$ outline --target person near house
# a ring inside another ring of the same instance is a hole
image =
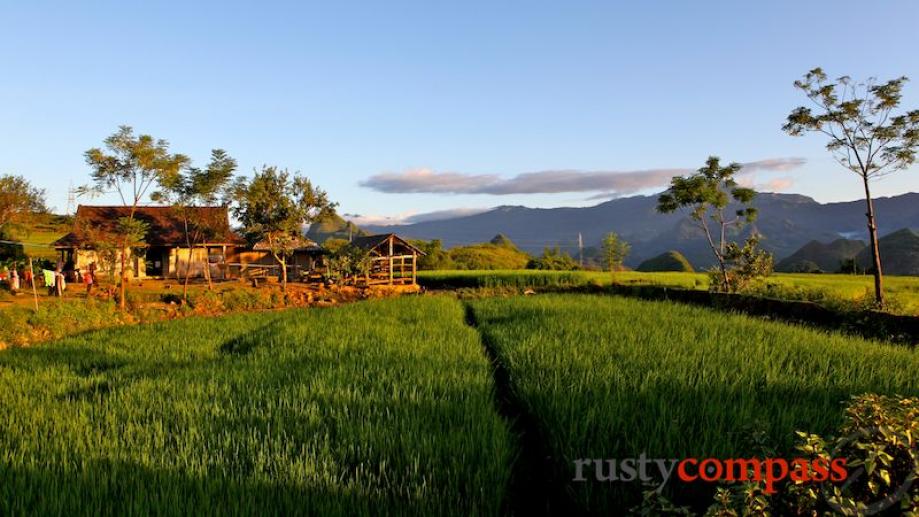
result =
[[[82,278],[83,282],[86,287],[86,295],[89,296],[93,287],[94,283],[93,274],[89,271],[84,271]]]
[[[92,284],[96,284],[96,271],[97,267],[95,261],[91,262],[88,267],[90,276],[91,276]]]
[[[63,271],[60,270],[55,272],[55,295],[58,297],[62,297],[64,292],[66,288],[66,281],[65,276]]]
[[[15,294],[20,288],[20,282],[18,272],[15,266],[10,273],[10,290]]]
[[[28,288],[32,288],[33,282],[32,272],[31,269],[26,269],[25,271],[24,269],[23,280],[23,286]]]

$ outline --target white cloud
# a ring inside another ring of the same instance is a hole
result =
[[[695,169],[685,168],[626,171],[549,170],[519,174],[510,178],[503,178],[495,174],[468,174],[457,172],[439,172],[428,169],[416,169],[398,173],[383,173],[375,175],[361,182],[361,186],[386,193],[490,194],[495,195],[533,194],[580,192],[602,192],[604,197],[620,196],[650,189],[661,189],[666,187],[673,176],[689,174]],[[805,164],[806,160],[802,158],[773,158],[746,163],[741,174],[753,174],[759,172],[789,171]]]
[[[342,214],[344,218],[353,222],[359,226],[364,225],[382,226],[408,224],[457,218],[473,215],[485,212],[491,209],[486,208],[454,208],[428,212],[418,213],[414,211],[408,211],[398,214],[389,216],[377,215]]]

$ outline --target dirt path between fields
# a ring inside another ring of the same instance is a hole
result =
[[[509,371],[502,361],[493,341],[479,326],[473,307],[468,303],[464,303],[466,323],[478,333],[484,352],[492,365],[492,373],[495,387],[494,396],[496,409],[506,422],[517,440],[518,453],[512,468],[511,478],[505,494],[504,513],[512,515],[577,515],[576,505],[565,490],[566,483],[557,477],[558,467],[540,433],[538,421],[527,409],[515,392]]]

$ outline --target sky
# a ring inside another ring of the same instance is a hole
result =
[[[49,204],[61,213],[67,208],[68,188],[90,182],[83,154],[123,124],[170,142],[172,151],[189,155],[198,166],[206,163],[212,148],[223,148],[239,161],[241,175],[268,163],[310,177],[359,222],[410,222],[509,205],[540,207],[587,206],[618,196],[654,193],[664,189],[670,177],[702,166],[709,155],[746,164],[744,181],[762,190],[801,193],[823,202],[859,199],[863,194],[857,177],[841,168],[826,151],[821,136],[790,137],[780,129],[786,115],[807,100],[791,84],[816,65],[832,76],[887,79],[906,75],[916,79],[905,87],[904,106],[919,109],[919,2],[908,0],[867,3],[845,1],[781,2],[581,2],[577,1],[349,2],[0,2],[0,174],[20,174],[47,191]],[[879,197],[919,190],[919,166],[879,181],[873,188]],[[90,205],[118,199],[77,199]]]

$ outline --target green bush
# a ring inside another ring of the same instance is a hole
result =
[[[238,311],[269,309],[285,306],[283,293],[275,289],[260,289],[256,290],[236,287],[230,287],[221,290],[207,291],[189,296],[189,305],[193,308],[215,313],[226,311]]]
[[[546,247],[541,256],[530,260],[527,265],[527,269],[544,270],[567,271],[575,270],[579,269],[578,264],[569,254],[561,251],[558,247],[552,248]]]
[[[644,261],[638,266],[636,270],[642,272],[694,272],[694,268],[684,256],[680,252],[672,250],[659,255]]]

